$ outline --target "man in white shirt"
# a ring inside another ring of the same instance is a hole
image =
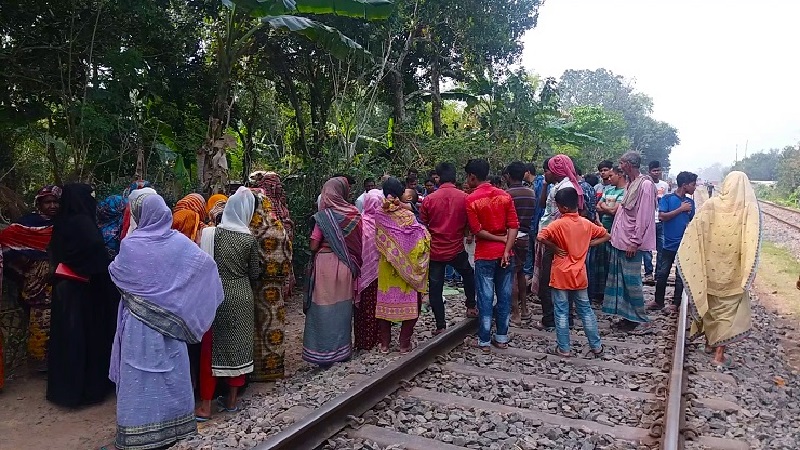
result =
[[[359,212],[363,213],[363,207],[364,199],[367,193],[371,190],[376,188],[376,184],[374,178],[369,177],[364,180],[363,185],[364,190],[360,196],[356,199],[355,204]]]
[[[670,193],[670,185],[661,179],[662,175],[662,169],[659,161],[655,160],[648,163],[649,174],[653,180],[656,188],[658,202],[665,195]],[[643,284],[651,285],[655,285],[653,261],[653,257],[652,252],[643,252],[644,275],[643,280]],[[663,228],[658,216],[658,208],[656,208],[655,218],[656,226],[656,253],[661,252],[663,245]]]

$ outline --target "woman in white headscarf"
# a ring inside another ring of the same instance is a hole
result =
[[[203,338],[201,346],[200,369],[200,404],[196,411],[198,421],[208,420],[211,416],[211,402],[216,386],[216,377],[226,377],[230,388],[227,400],[217,399],[221,409],[231,412],[237,411],[239,407],[237,403],[239,387],[244,385],[245,375],[253,371],[254,300],[252,286],[258,279],[262,272],[258,243],[249,226],[255,210],[255,197],[249,189],[241,187],[228,199],[223,212],[220,226],[204,228],[201,235],[201,248],[211,255],[217,264],[225,298],[217,310],[212,328]]]
[[[678,267],[690,301],[689,306],[692,317],[691,339],[705,334],[708,353],[714,353],[713,365],[730,366],[730,358],[724,355],[725,346],[748,337],[751,327],[750,287],[755,277],[759,258],[761,234],[761,220],[757,199],[747,176],[743,172],[735,171],[727,175],[723,182],[719,195],[709,199],[698,209],[695,217],[687,228],[678,251]]]

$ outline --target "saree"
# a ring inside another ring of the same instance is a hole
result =
[[[210,327],[223,296],[222,288],[213,259],[193,243],[185,239],[172,228],[172,213],[159,195],[147,195],[131,204],[131,213],[139,227],[122,242],[120,252],[109,268],[110,275],[122,294],[108,378],[117,385],[117,431],[115,444],[118,449],[137,450],[161,448],[196,432],[193,394],[187,343],[199,343],[203,335]],[[152,258],[153,247],[158,248],[160,258]]]
[[[355,282],[360,273],[362,240],[361,217],[356,208],[344,200],[349,194],[349,185],[345,177],[331,178],[323,187],[320,202],[320,211],[314,215],[316,225],[311,239],[321,242],[321,248],[314,256],[304,303],[306,315],[302,359],[322,366],[349,359],[352,353],[352,323]]]
[[[118,253],[119,249],[121,232],[124,219],[124,214],[127,202],[121,195],[112,195],[99,202],[97,208],[97,222],[110,255],[113,257]]]
[[[50,280],[50,266],[46,251],[52,235],[52,222],[35,213],[22,217],[19,222],[15,223],[0,231],[0,252],[5,253],[6,266],[20,287],[20,303],[29,311],[27,349],[30,357],[42,363],[46,360],[48,340],[50,335],[52,284]]]
[[[376,231],[375,217],[380,210],[384,197],[381,190],[375,189],[368,192],[364,197],[362,219],[362,262],[360,275],[357,282],[358,293],[356,300],[356,308],[354,312],[354,345],[356,349],[371,350],[377,343],[378,324],[375,315],[375,310],[377,301],[378,267],[380,256],[375,239]]]
[[[289,241],[294,243],[295,233],[295,224],[291,218],[285,191],[279,175],[274,172],[265,172],[258,180],[256,185],[264,194],[271,203],[273,211],[285,230]],[[291,271],[287,277],[284,286],[284,296],[290,296],[292,291],[295,287],[296,281],[293,269],[290,264]]]
[[[390,321],[414,320],[418,318],[418,294],[427,292],[428,270],[430,255],[430,235],[425,227],[417,222],[413,213],[388,200],[384,203],[383,210],[375,216],[377,248],[380,254],[378,270],[378,288],[375,318]]]
[[[750,334],[751,324],[750,288],[757,272],[761,242],[761,218],[756,196],[747,176],[743,172],[735,171],[728,174],[723,181],[719,195],[707,200],[687,228],[677,254],[677,266],[690,302],[688,306],[693,320],[690,335],[693,339],[705,334],[708,345],[713,347],[722,346],[742,340]]]
[[[122,196],[125,203],[125,208],[123,214],[123,220],[120,235],[120,240],[124,238],[136,228],[135,220],[131,221],[131,214],[129,202],[132,200],[131,196],[135,191],[146,190],[145,192],[152,193],[157,192],[152,188],[152,184],[148,181],[144,180],[133,181],[123,192]]]
[[[645,323],[650,321],[646,314],[641,274],[642,251],[637,252],[633,258],[628,258],[625,251],[609,246],[609,266],[604,295],[602,311],[608,314],[617,315],[629,321],[639,323]]]
[[[285,368],[284,357],[284,334],[286,310],[285,308],[284,285],[292,270],[292,243],[281,221],[273,210],[271,200],[259,189],[255,189],[256,206],[250,226],[253,235],[258,242],[259,253],[263,269],[253,288],[255,312],[254,357],[254,369],[250,376],[250,380],[259,382],[276,380],[284,377]]]

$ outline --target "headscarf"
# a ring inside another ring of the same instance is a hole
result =
[[[56,199],[60,199],[62,193],[62,189],[58,186],[54,185],[48,185],[41,188],[37,193],[35,197],[35,203],[37,206],[40,199],[46,196],[53,195]]]
[[[248,188],[243,186],[238,188],[235,194],[230,197],[225,205],[222,215],[222,220],[218,227],[231,231],[248,234],[252,234],[249,226],[255,210],[255,198],[253,192]]]
[[[418,292],[427,292],[428,280],[428,269],[430,257],[430,235],[427,229],[417,221],[414,213],[389,200],[383,202],[381,210],[375,215],[376,237],[377,248],[380,253],[406,283]]]
[[[213,226],[217,225],[216,220],[224,210],[225,204],[227,203],[228,197],[224,195],[220,194],[215,194],[210,197],[206,205],[208,223]]]
[[[181,233],[194,242],[197,240],[198,231],[200,228],[201,223],[200,218],[196,212],[184,209],[174,212],[173,216],[172,229],[179,231]]]
[[[205,222],[207,213],[206,206],[206,202],[202,195],[195,193],[191,193],[178,201],[173,209],[173,212],[177,212],[183,210],[187,210],[196,213],[199,217],[201,222]]]
[[[702,318],[708,311],[708,295],[722,297],[738,295],[748,290],[756,275],[761,239],[761,221],[757,198],[748,178],[743,172],[734,171],[729,173],[723,181],[719,195],[706,201],[686,229],[678,251],[678,266],[687,292],[694,306],[692,314],[697,318]]]
[[[378,268],[379,254],[375,238],[376,230],[375,217],[379,212],[384,199],[384,193],[379,189],[373,189],[365,194],[363,205],[363,210],[361,222],[362,230],[362,259],[361,272],[358,284],[358,291],[361,292],[377,279],[378,275]]]
[[[66,184],[63,188],[59,212],[54,220],[53,233],[49,248],[55,266],[62,263],[78,274],[86,276],[97,275],[107,273],[109,258],[102,235],[96,224],[96,203],[91,186],[84,184]]]
[[[284,283],[293,276],[292,267],[292,243],[288,237],[287,232],[273,209],[271,201],[260,189],[255,189],[256,207],[250,225],[251,232],[259,243],[259,253],[265,270],[256,292],[260,292],[264,287],[264,280],[269,279],[273,280],[277,279]],[[286,286],[288,292],[290,286]]]
[[[578,209],[584,209],[584,199],[583,190],[578,181],[576,171],[573,162],[568,156],[561,154],[550,157],[548,164],[548,168],[555,175],[568,178],[572,183],[578,194]]]
[[[265,195],[270,201],[274,212],[282,223],[288,234],[290,240],[294,240],[294,223],[291,219],[285,192],[279,175],[274,172],[265,172],[257,182],[256,186],[264,191]]]
[[[138,196],[145,194],[156,194],[155,189],[151,188],[149,182],[136,182],[131,185],[132,186],[124,191],[123,196],[127,202],[122,226],[121,239],[123,239],[137,228],[136,219],[131,216],[130,205]],[[138,188],[131,190],[133,186],[145,185],[145,187]]]
[[[97,222],[103,236],[104,241],[107,248],[116,254],[119,250],[121,231],[126,207],[126,203],[123,197],[119,195],[112,195],[99,202],[97,208]]]
[[[314,218],[322,231],[326,240],[341,261],[348,265],[354,277],[360,274],[362,241],[361,216],[356,207],[345,200],[349,195],[350,188],[346,178],[342,177],[330,178],[324,185],[321,192],[320,209]]]
[[[217,308],[224,298],[222,287],[215,261],[195,245],[171,229],[172,213],[158,194],[144,196],[132,205],[132,213],[138,216],[139,228],[121,243],[120,252],[108,269],[113,281],[122,292],[124,305],[133,315],[153,329],[169,337],[189,343],[198,343],[214,321]]]

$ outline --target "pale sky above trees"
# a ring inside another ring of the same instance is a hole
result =
[[[636,88],[654,98],[654,118],[668,122],[677,128],[682,142],[673,149],[671,158],[673,170],[695,170],[718,162],[728,165],[733,163],[737,143],[739,159],[743,158],[746,141],[750,153],[771,148],[779,148],[800,142],[800,59],[797,55],[797,22],[800,17],[800,2],[789,0],[764,0],[757,2],[741,0],[604,0],[548,0],[541,9],[538,26],[525,36],[524,66],[543,76],[560,76],[565,69],[595,69],[602,67],[636,81]]]

